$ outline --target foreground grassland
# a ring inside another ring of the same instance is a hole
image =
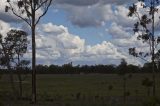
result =
[[[37,95],[38,95],[37,99],[38,101],[37,106],[124,106],[123,99],[123,81],[122,76],[121,76],[114,74],[105,74],[107,75],[99,74],[75,75],[52,75],[44,74],[46,75],[41,74],[43,75],[37,75]],[[17,94],[13,94],[10,87],[9,76],[10,75],[3,75],[1,79],[0,80],[0,106],[32,106],[32,104],[30,104],[31,90],[31,75],[27,75],[26,79],[23,82],[23,99],[19,99],[15,98]],[[128,95],[126,99],[126,106],[142,106],[151,103],[149,102],[153,102],[156,100],[152,100],[152,97],[148,96],[148,88],[142,86],[142,80],[146,77],[150,78],[151,80],[152,75],[150,74],[132,74],[132,76],[131,77],[127,79],[126,83]],[[158,97],[159,99],[160,97],[160,75],[158,74],[157,73],[156,80],[156,93]],[[18,81],[15,81],[16,85],[17,90],[18,88]],[[150,93],[152,96],[152,89],[150,89]],[[17,80],[15,75],[15,79]]]

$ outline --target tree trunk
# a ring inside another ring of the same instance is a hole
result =
[[[126,79],[124,74],[123,77],[123,91],[124,89],[123,94],[123,100],[125,106],[126,103]]]
[[[20,56],[19,58],[20,54],[19,55],[20,51],[19,50],[18,57],[18,63],[17,68],[18,74],[19,86],[19,97],[22,98],[22,81],[21,72],[19,71],[23,71],[19,69],[21,69],[20,66]]]
[[[22,78],[20,73],[18,73],[19,85],[19,95],[21,99],[22,97]]]
[[[13,95],[16,94],[16,90],[15,87],[13,74],[12,70],[9,69],[10,73],[9,78],[10,76],[10,81],[13,94]]]
[[[7,67],[10,74],[9,74],[11,86],[13,94],[13,95],[17,93],[16,92],[14,81],[13,72],[12,73],[13,69],[12,71],[9,63],[8,61],[7,63]]]
[[[154,45],[155,41],[154,32],[155,31],[154,26],[155,28],[154,24],[155,24],[154,18],[156,18],[154,16],[155,12],[152,12],[152,21],[153,19],[152,24],[152,71],[153,85],[153,96],[155,96],[156,86],[155,88],[156,84],[155,86],[156,82],[155,79],[155,55],[154,57],[155,53],[155,43]],[[153,0],[152,2],[152,6],[155,7],[155,3],[154,2],[156,1]]]
[[[155,72],[155,63],[153,59],[152,61],[152,73],[153,85],[153,96],[156,96],[156,92],[155,94],[156,90],[156,85]]]
[[[36,103],[36,49],[35,34],[35,27],[36,29],[35,22],[35,11],[33,8],[32,13],[32,102],[35,103]]]

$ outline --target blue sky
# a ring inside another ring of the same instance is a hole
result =
[[[102,41],[110,39],[111,37],[105,30],[106,27],[110,26],[110,23],[107,23],[107,25],[99,27],[85,27],[83,28],[72,24],[67,18],[67,14],[64,10],[60,9],[57,9],[53,7],[50,7],[55,9],[50,9],[48,12],[41,21],[41,23],[46,23],[50,22],[53,23],[57,25],[62,25],[68,28],[71,33],[74,34],[78,35],[82,38],[85,39],[87,44],[94,45],[98,43],[101,43]]]
[[[136,47],[140,49],[143,48],[144,52],[148,50],[148,45],[144,44],[136,39],[137,35],[133,33],[132,29],[134,24],[138,19],[135,17],[127,17],[128,10],[128,6],[134,3],[137,5],[139,11],[142,9],[141,4],[138,0],[53,0],[53,3],[49,9],[47,13],[42,19],[38,25],[36,32],[37,54],[37,64],[58,64],[60,65],[66,63],[73,62],[74,65],[80,64],[82,65],[87,64],[91,65],[98,64],[118,64],[123,57],[129,64],[135,64],[137,65],[145,63],[138,59],[136,59],[128,54],[128,48],[132,47]],[[4,9],[7,4],[4,0],[1,0],[0,9],[0,24],[2,28],[0,33],[5,34],[9,29],[14,28],[19,28],[28,32],[31,31],[27,24],[22,21],[11,13],[5,13]],[[24,57],[31,60],[31,43],[29,46],[28,53]],[[41,10],[37,12],[41,15]],[[156,19],[156,23],[158,23],[158,19]],[[30,35],[28,40],[31,40]],[[157,17],[160,15],[156,13]]]

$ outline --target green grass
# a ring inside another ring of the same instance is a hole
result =
[[[122,99],[123,93],[123,81],[121,76],[114,74],[103,75],[101,74],[90,74],[86,75],[37,75],[37,92],[38,106],[92,106],[123,106],[123,97]],[[130,97],[127,97],[127,103],[126,101],[127,106],[142,106],[142,102],[149,98],[148,96],[147,98],[147,89],[143,86],[141,84],[142,80],[146,77],[152,78],[152,74],[133,74],[131,78],[127,80],[127,89],[130,93]],[[13,104],[10,106],[29,106],[31,105],[29,100],[22,100],[12,99],[11,92],[11,90],[9,80],[9,76],[4,74],[0,80],[0,106],[11,104]],[[31,96],[31,77],[29,74],[27,78],[23,83],[23,97],[28,98],[32,97]],[[156,93],[159,98],[160,96],[160,75],[158,74],[157,73],[156,80]],[[110,90],[109,91],[108,87],[112,84],[113,88],[114,89]],[[18,88],[18,84],[16,80],[16,88]],[[137,90],[139,91],[136,95],[135,91]],[[17,80],[16,75],[15,78]]]

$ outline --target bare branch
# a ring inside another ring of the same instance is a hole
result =
[[[30,17],[32,14],[32,13],[28,11],[27,7],[27,3],[25,1],[25,6],[24,6],[26,13],[27,16],[29,20],[30,25],[31,25],[31,21],[32,22]],[[29,6],[29,3],[28,4]],[[30,5],[31,7],[31,4]]]
[[[142,57],[138,56],[137,57],[147,62],[149,62],[149,61]]]
[[[30,26],[31,26],[30,22],[26,21],[28,20],[24,18],[16,13],[13,8],[11,4],[12,3],[9,3],[11,8],[12,13],[18,17],[23,20]]]
[[[35,24],[36,26],[40,20],[47,12],[51,4],[52,0],[50,0],[49,3],[41,16],[40,16]]]
[[[36,10],[36,11],[40,8],[46,3],[47,3],[48,0],[43,1],[35,10]],[[51,0],[50,0],[51,2],[53,1]]]

